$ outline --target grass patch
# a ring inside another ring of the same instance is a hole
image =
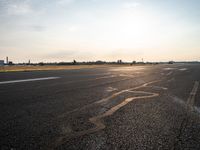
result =
[[[69,70],[82,69],[95,68],[108,67],[125,66],[131,66],[127,64],[122,64],[124,65],[69,65],[57,66],[59,65],[51,66],[45,66],[47,65],[43,66],[16,66],[18,65],[10,66],[0,66],[0,72],[20,72],[33,71],[37,71],[54,70]]]

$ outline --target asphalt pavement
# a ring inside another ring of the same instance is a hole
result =
[[[162,65],[124,66],[94,68],[90,69],[68,70],[41,71],[23,72],[14,72],[0,73],[0,144],[1,150],[17,150],[25,149],[29,150],[50,149],[56,149],[60,150],[65,149],[87,149],[91,150],[102,149],[154,149],[191,149],[200,150],[200,64],[172,64],[166,65]]]

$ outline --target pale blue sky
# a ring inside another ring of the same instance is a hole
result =
[[[79,61],[100,60],[104,60],[111,61],[119,59],[130,61],[134,60],[139,61],[143,58],[147,61],[189,60],[200,60],[200,0],[0,0],[0,59],[4,59],[8,55],[14,62],[26,62],[30,59],[35,62],[40,61],[71,61],[75,59]]]

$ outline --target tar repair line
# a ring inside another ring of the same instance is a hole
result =
[[[56,144],[53,146],[57,147],[63,143],[65,142],[66,138],[70,138],[77,137],[92,133],[96,132],[105,128],[105,126],[102,121],[102,119],[113,114],[122,107],[133,101],[133,100],[147,98],[151,98],[159,96],[159,95],[160,94],[156,93],[141,91],[136,91],[134,90],[139,89],[143,87],[152,87],[148,85],[157,82],[161,81],[160,80],[156,80],[158,81],[154,81],[146,83],[140,86],[124,90],[123,90],[112,95],[104,99],[102,99],[94,103],[95,104],[97,104],[104,103],[121,94],[125,92],[130,92],[142,94],[146,94],[143,96],[139,96],[131,97],[127,98],[120,103],[114,106],[102,114],[100,114],[96,116],[89,118],[89,120],[93,125],[94,123],[95,127],[90,129],[78,132],[72,132],[72,133],[67,135],[63,135],[57,138],[54,144]],[[147,94],[149,95],[146,95]]]
[[[134,88],[123,90],[119,92],[114,93],[114,94],[106,98],[104,98],[100,100],[86,105],[80,108],[77,108],[75,109],[62,114],[63,115],[58,116],[59,118],[63,118],[67,115],[73,113],[77,111],[81,111],[82,110],[90,107],[94,105],[108,101],[112,98],[113,98],[123,93],[128,91],[129,90],[134,90],[142,87],[143,85],[140,86],[135,88]],[[106,83],[104,84],[110,84],[116,82],[118,82],[131,79],[132,78],[126,78],[124,79],[112,82]],[[99,84],[98,86],[102,85],[103,84]],[[154,83],[156,81],[152,82],[150,83]],[[135,77],[137,77],[136,75]],[[157,82],[158,82],[157,80],[156,83]]]
[[[5,84],[17,83],[26,82],[38,81],[45,80],[51,80],[61,78],[59,77],[47,77],[43,78],[38,78],[30,79],[16,80],[8,81],[4,81],[0,82],[0,85]]]
[[[123,90],[115,93],[108,97],[102,99],[98,101],[91,103],[80,108],[77,108],[71,111],[65,113],[57,117],[62,118],[63,118],[67,115],[73,113],[77,111],[80,111],[91,107],[95,105],[102,104],[103,104],[112,99],[113,98],[114,98],[119,95],[123,93],[127,92],[131,90],[135,90],[143,87],[147,87],[148,83],[149,84],[156,83],[154,82],[158,82],[161,80],[159,80],[155,81],[149,82],[133,88]],[[148,87],[152,87],[153,86],[148,86]],[[123,79],[124,80],[119,80],[121,81],[125,80]]]

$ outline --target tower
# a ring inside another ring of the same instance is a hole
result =
[[[9,62],[8,55],[6,58],[6,64],[10,63]]]

